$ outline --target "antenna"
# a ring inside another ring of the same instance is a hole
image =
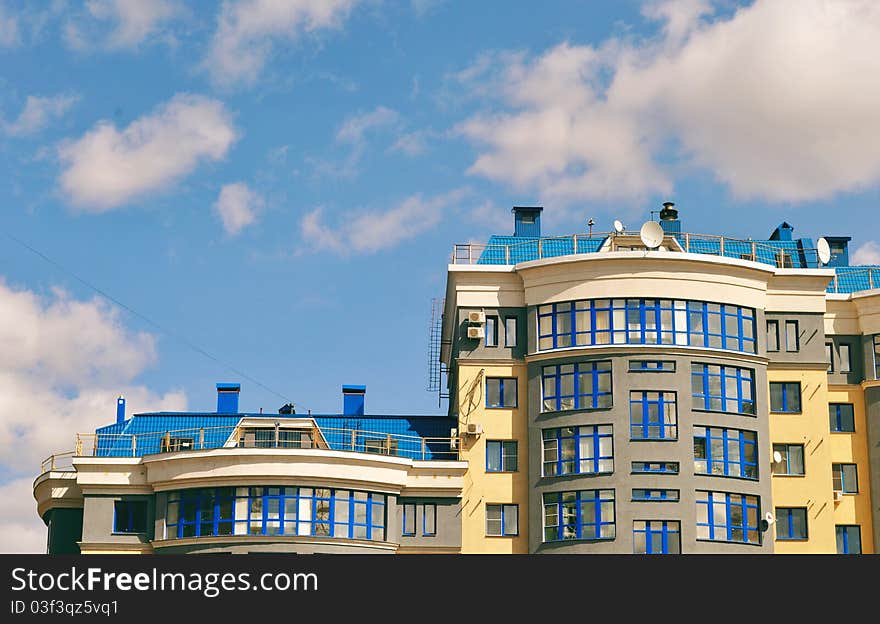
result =
[[[625,227],[622,223],[622,222],[618,220],[614,220],[613,225],[614,230],[617,234],[621,234],[625,231]]]
[[[664,232],[661,226],[657,223],[653,221],[648,221],[643,224],[640,230],[640,236],[641,240],[648,249],[655,249],[659,247],[663,241],[664,236]]]
[[[825,238],[822,237],[817,240],[817,251],[818,257],[820,264],[825,265],[830,261],[831,257],[831,252],[829,244]]]
[[[774,524],[776,520],[775,515],[771,512],[769,511],[765,513],[764,520],[770,525]]]
[[[773,454],[773,459],[775,463],[779,463],[783,460],[782,454],[778,451],[774,451]]]

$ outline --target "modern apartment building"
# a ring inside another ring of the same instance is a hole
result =
[[[48,525],[48,552],[92,552],[653,553],[873,553],[880,536],[880,499],[871,502],[880,477],[880,267],[849,267],[846,237],[826,236],[833,258],[823,265],[810,238],[793,238],[793,228],[785,222],[764,240],[683,233],[675,206],[668,202],[660,213],[663,241],[651,249],[633,232],[542,237],[540,207],[514,207],[514,236],[493,236],[485,245],[455,245],[435,348],[446,374],[447,416],[365,416],[364,386],[343,386],[343,413],[326,415],[298,414],[287,404],[276,414],[240,413],[238,384],[218,384],[217,412],[127,414],[121,398],[115,423],[76,438],[76,450],[48,457],[33,487],[39,514]]]

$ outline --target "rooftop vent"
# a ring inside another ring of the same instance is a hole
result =
[[[514,226],[515,224],[514,236],[519,237],[532,237],[539,238],[541,235],[540,214],[544,208],[539,206],[534,207],[516,206],[511,209],[514,214]]]
[[[117,415],[116,422],[121,423],[125,421],[126,402],[124,396],[120,395],[117,399]]]
[[[342,385],[343,399],[343,414],[346,416],[364,416],[365,400],[366,385]]]
[[[674,208],[675,203],[667,201],[663,203],[663,209],[659,212],[660,220],[660,225],[664,232],[673,234],[681,232],[681,224],[678,218],[678,210]]]
[[[778,226],[770,236],[769,240],[780,241],[791,241],[794,228],[786,222],[784,222]]]
[[[826,241],[828,242],[831,253],[831,260],[824,266],[831,267],[842,267],[849,266],[848,249],[848,243],[852,237],[832,236],[825,236]]]
[[[226,414],[235,414],[239,413],[239,404],[240,384],[236,383],[219,383],[216,385],[217,391],[217,413]]]

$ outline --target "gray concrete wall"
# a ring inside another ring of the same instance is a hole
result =
[[[712,354],[695,351],[692,355],[673,355],[650,348],[620,347],[611,355],[564,356],[530,363],[528,368],[529,384],[529,543],[531,552],[588,553],[633,553],[632,520],[680,520],[682,553],[772,553],[773,547],[772,532],[763,533],[760,546],[696,540],[696,490],[708,490],[760,496],[761,515],[772,509],[769,452],[770,447],[766,369],[753,363],[735,362]],[[583,489],[615,489],[616,538],[612,541],[572,541],[543,543],[543,493]],[[611,475],[542,477],[542,429],[576,425],[603,425],[613,425],[614,471]],[[612,364],[613,407],[609,409],[541,413],[541,366],[591,360],[610,360]],[[693,425],[728,427],[757,432],[759,480],[699,475],[694,475],[693,446]],[[755,370],[756,416],[701,411],[691,408],[691,362],[744,366]],[[677,441],[630,441],[630,390],[663,390],[677,392],[678,436]],[[679,475],[632,475],[632,461],[677,461],[681,466]],[[679,489],[680,502],[636,502],[631,500],[632,488]],[[676,361],[676,373],[628,372],[628,362],[632,359],[660,359]]]
[[[154,525],[150,519],[155,517],[155,496],[109,495],[85,495],[84,500],[83,517],[82,540],[85,544],[91,542],[129,544],[148,543],[154,538]],[[147,500],[147,532],[143,534],[117,534],[113,532],[114,516],[114,503],[121,500]]]
[[[825,343],[832,343],[832,353],[834,370],[828,374],[828,384],[858,384],[865,379],[865,356],[864,358],[862,335],[834,335],[825,337]],[[850,355],[851,373],[841,373],[840,344],[850,345]]]
[[[875,553],[880,547],[880,387],[870,387],[865,390],[869,475],[871,498],[871,507]]]
[[[398,498],[394,514],[394,519],[397,530],[396,537],[389,535],[389,541],[398,541],[401,546],[412,547],[439,548],[461,548],[462,533],[461,528],[461,499],[439,498]],[[423,536],[422,531],[423,524],[422,509],[422,503],[431,503],[436,505],[436,536]],[[416,536],[403,536],[403,504],[416,504]],[[389,508],[389,515],[392,513]]]
[[[784,313],[768,312],[763,315],[765,320],[758,319],[758,330],[759,352],[767,356],[771,362],[779,363],[804,364],[826,364],[825,349],[824,318],[822,314],[799,313]],[[789,320],[798,321],[799,347],[797,351],[786,351],[785,330],[785,322]],[[769,320],[776,320],[779,324],[779,351],[767,351],[767,327],[765,323]]]
[[[516,308],[504,307],[502,308],[482,308],[487,317],[494,316],[498,318],[498,347],[486,347],[485,339],[468,339],[467,334],[468,323],[467,318],[468,312],[479,309],[473,308],[457,308],[457,326],[452,353],[454,358],[497,359],[506,360],[523,358],[526,352],[527,331],[526,308]],[[512,348],[505,347],[505,332],[504,321],[505,317],[515,317],[517,321],[517,346]]]

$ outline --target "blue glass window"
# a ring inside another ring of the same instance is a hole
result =
[[[421,510],[422,526],[422,536],[429,537],[436,535],[436,504],[432,503],[405,503],[401,505],[403,510],[402,536],[415,536],[418,517],[418,511]]]
[[[776,539],[780,541],[797,540],[808,540],[807,519],[806,508],[792,508],[776,507]]]
[[[752,431],[714,427],[694,426],[694,468],[695,474],[736,477],[751,479],[758,479],[757,448],[757,433]]]
[[[403,511],[402,534],[404,536],[415,536],[416,532],[417,512],[416,514],[417,505],[413,503],[406,503],[402,505]]]
[[[595,540],[615,538],[615,493],[613,489],[585,490],[543,494],[544,512],[544,542],[568,540]]]
[[[485,321],[485,347],[498,347],[498,316],[486,316]]]
[[[799,382],[770,382],[770,411],[781,413],[797,413],[801,412],[801,387]]]
[[[833,463],[832,467],[833,489],[844,493],[853,494],[858,493],[859,489],[858,487],[857,464],[851,463]]]
[[[694,409],[755,415],[754,371],[750,369],[728,366],[699,363],[692,363],[692,392]]]
[[[147,502],[143,500],[138,501],[126,500],[114,502],[114,518],[113,533],[146,533],[147,529]]]
[[[726,304],[677,300],[636,298],[632,299],[602,299],[570,301],[539,306],[537,311],[538,325],[538,347],[541,351],[578,346],[591,346],[613,344],[659,344],[715,348],[750,353],[756,353],[755,314],[753,309]]]
[[[517,388],[518,386],[516,378],[502,378],[486,377],[486,408],[513,408],[517,407]]]
[[[542,475],[546,477],[573,474],[613,473],[613,438],[611,425],[599,425],[546,429],[542,430],[543,450],[543,468]]]
[[[702,540],[760,544],[759,520],[760,516],[760,499],[756,496],[722,492],[698,491],[696,501],[697,523],[697,540]]]
[[[836,533],[837,554],[862,554],[860,534],[860,525],[836,525],[835,529]]]
[[[559,411],[577,409],[589,409],[608,408],[612,406],[611,361],[589,361],[562,365],[544,366],[542,370],[542,411]]]
[[[854,421],[854,408],[853,404],[845,403],[831,403],[829,406],[830,428],[830,432],[855,432]]]
[[[514,504],[486,504],[486,536],[516,536],[518,533],[518,505]]]
[[[680,522],[667,520],[635,520],[633,524],[633,530],[634,554],[680,554],[681,550],[680,535]]]
[[[675,372],[676,368],[676,365],[675,361],[645,360],[629,360],[629,372]]]
[[[337,489],[285,487],[239,487],[192,489],[169,492],[166,511],[167,538],[176,538],[225,535],[309,535],[356,539],[385,540],[386,498],[383,494]]]
[[[677,440],[677,416],[676,393],[667,391],[631,391],[630,396],[631,428],[631,440]]]
[[[633,474],[679,474],[679,462],[632,462],[632,468],[631,470]]]
[[[669,489],[632,489],[632,501],[656,501],[677,502],[679,499],[679,490]]]
[[[517,441],[511,441],[489,440],[486,444],[487,453],[486,468],[486,472],[516,472],[518,468],[517,453]]]

